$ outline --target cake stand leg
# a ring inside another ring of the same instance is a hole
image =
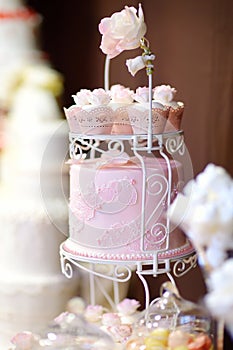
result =
[[[119,292],[119,283],[117,281],[113,281],[114,298],[114,302],[116,306],[120,301]]]
[[[89,274],[90,291],[90,303],[91,305],[95,305],[95,278],[94,274],[90,273]],[[93,272],[94,270],[94,264],[91,264],[91,268]]]
[[[150,296],[148,284],[146,280],[140,272],[141,271],[138,271],[136,272],[144,287],[145,297],[145,308],[148,308],[150,303]]]

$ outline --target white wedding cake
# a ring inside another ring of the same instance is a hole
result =
[[[62,275],[60,267],[59,247],[67,231],[67,205],[66,201],[67,185],[67,172],[64,166],[65,156],[64,152],[67,144],[67,131],[65,122],[60,119],[60,111],[53,96],[39,88],[31,82],[23,84],[16,94],[7,125],[7,135],[6,145],[2,159],[2,172],[0,210],[1,239],[0,254],[0,277],[1,281],[0,290],[0,329],[1,339],[10,339],[16,332],[24,330],[35,330],[47,323],[57,315],[63,311],[68,300],[77,293],[77,279],[69,280]],[[35,83],[37,79],[36,75],[40,80],[39,67],[30,68],[29,75]],[[42,71],[47,69],[42,66]]]
[[[14,92],[19,82],[19,77],[18,73],[25,65],[38,62],[42,60],[44,55],[39,49],[39,29],[42,17],[39,14],[24,5],[24,1],[20,0],[0,0],[0,73],[1,77],[0,92],[0,107],[8,110]]]
[[[36,331],[42,327],[63,311],[68,300],[78,293],[78,278],[69,280],[62,275],[60,266],[59,247],[67,232],[67,207],[66,198],[68,182],[67,168],[64,164],[68,145],[66,123],[61,116],[61,111],[56,98],[63,86],[62,78],[60,74],[41,61],[35,61],[28,58],[36,47],[33,40],[29,35],[33,28],[29,23],[33,19],[33,25],[36,15],[22,5],[20,1],[13,0],[7,1],[0,0],[0,15],[3,19],[0,23],[0,71],[5,73],[6,81],[11,82],[16,81],[16,75],[10,73],[9,67],[18,66],[17,75],[19,84],[12,90],[5,85],[0,90],[0,103],[6,103],[8,111],[4,132],[5,143],[1,161],[0,204],[0,281],[0,350],[7,349],[11,339],[17,332],[26,330]],[[4,33],[9,32],[11,28],[14,35],[4,39]],[[19,61],[10,62],[10,58],[18,53]],[[9,65],[6,64],[9,57]]]

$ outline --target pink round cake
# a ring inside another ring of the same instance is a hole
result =
[[[126,154],[116,157],[107,157],[71,162],[70,175],[69,238],[65,243],[63,248],[69,252],[84,258],[93,259],[125,261],[140,261],[152,259],[154,252],[160,250],[159,258],[174,258],[178,255],[188,254],[191,248],[182,232],[177,229],[171,230],[165,214],[169,199],[172,201],[183,184],[183,176],[182,165],[174,160],[167,161],[163,158],[149,157],[142,157],[142,162],[136,157],[130,157]],[[143,172],[145,168],[145,177]]]

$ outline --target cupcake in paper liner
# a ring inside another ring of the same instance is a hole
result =
[[[148,134],[149,122],[150,107],[149,98],[150,92],[149,87],[138,87],[135,92],[134,97],[134,102],[128,109],[129,118],[131,123],[134,134]],[[152,101],[152,134],[158,134],[163,132],[168,116],[169,109],[165,106],[163,104]]]
[[[153,100],[162,104],[168,108],[169,108],[168,119],[164,131],[167,132],[178,130],[180,130],[184,110],[184,106],[183,102],[175,102],[174,98],[177,92],[175,88],[170,86],[171,85],[159,85],[161,86],[156,86],[153,90]]]
[[[111,134],[113,124],[114,114],[112,109],[108,105],[110,101],[110,96],[104,89],[100,88],[92,91],[86,89],[82,89],[75,95],[73,95],[74,101],[76,104],[65,110],[65,112],[71,132],[78,133],[83,133],[88,135],[97,134]]]
[[[130,119],[128,113],[128,108],[125,106],[120,106],[119,108],[118,106],[114,112],[114,122],[112,130],[112,134],[130,135],[133,133],[131,124]]]
[[[111,98],[110,106],[114,112],[114,123],[112,131],[112,134],[121,134],[123,135],[132,134],[132,129],[128,113],[128,107],[133,103],[134,97],[134,92],[128,88],[127,88],[120,84],[116,84],[111,86],[109,93]]]
[[[64,108],[64,112],[67,120],[70,131],[70,132],[80,134],[81,132],[81,128],[79,122],[79,114],[82,108],[76,105],[73,105],[68,108]]]
[[[139,104],[136,103],[128,108],[128,113],[130,121],[134,134],[147,134],[149,125],[149,116],[150,112],[149,108],[149,104]],[[158,103],[153,103],[152,112],[152,134],[159,134],[163,133],[168,116],[169,108]]]
[[[181,124],[183,116],[184,110],[184,106],[183,102],[176,102],[173,107],[172,105],[169,110],[168,120],[165,127],[165,132],[167,132],[179,130],[181,129]]]

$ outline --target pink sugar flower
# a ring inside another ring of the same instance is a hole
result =
[[[97,88],[99,89],[94,89],[88,96],[88,101],[93,105],[99,106],[102,105],[107,105],[110,101],[110,97],[108,93],[102,88]]]
[[[100,49],[111,59],[119,55],[122,51],[127,50],[134,49],[140,46],[140,42],[141,38],[145,35],[146,31],[146,25],[144,21],[144,15],[140,4],[139,3],[138,14],[137,16],[137,11],[134,7],[130,7],[126,6],[121,12],[116,12],[110,17],[102,19],[99,25],[99,30],[102,35],[102,39]]]
[[[123,86],[119,84],[115,84],[117,85],[113,85],[110,90],[110,95],[112,99],[112,102],[119,103],[132,103],[133,101],[134,92],[128,88],[126,88]]]
[[[91,91],[87,89],[81,89],[80,91],[75,94],[77,95],[72,95],[73,98],[75,103],[79,106],[81,106],[88,105],[89,103],[89,97],[91,93]]]
[[[123,315],[131,315],[136,312],[137,309],[139,308],[140,304],[137,300],[133,299],[131,299],[125,298],[124,300],[117,305],[117,310]]]

